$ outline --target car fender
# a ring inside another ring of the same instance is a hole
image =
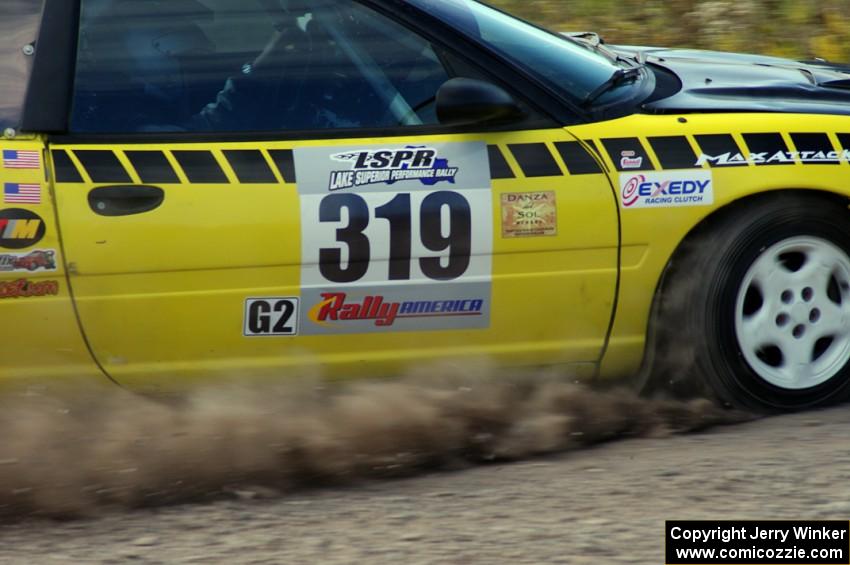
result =
[[[600,363],[600,377],[627,376],[637,371],[643,358],[653,299],[666,266],[689,233],[713,214],[755,195],[777,193],[787,190],[813,190],[850,198],[850,117],[768,114],[731,114],[635,115],[615,120],[570,128],[572,133],[595,147],[606,165],[618,195],[622,235],[618,305],[608,347]],[[711,198],[698,204],[676,205],[672,203],[630,208],[623,198],[624,183],[636,175],[656,183],[695,177],[711,179]],[[823,151],[812,150],[812,143],[824,147]]]

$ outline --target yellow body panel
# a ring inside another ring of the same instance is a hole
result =
[[[601,366],[600,374],[607,377],[626,376],[637,370],[643,357],[652,300],[663,271],[674,251],[690,231],[710,214],[737,201],[760,193],[792,189],[818,190],[846,196],[850,195],[850,163],[844,156],[835,164],[803,164],[798,157],[793,164],[762,165],[749,162],[745,166],[725,167],[711,167],[714,183],[714,203],[710,206],[621,210],[623,256],[618,307],[609,347]],[[731,133],[743,153],[750,152],[742,134],[780,133],[790,152],[796,150],[790,134],[827,133],[834,150],[839,154],[850,148],[841,146],[836,135],[850,132],[850,117],[836,116],[766,114],[715,114],[672,116],[636,115],[621,119],[572,128],[571,132],[582,139],[639,136],[658,170],[659,159],[646,139],[653,136],[686,136],[693,147],[699,149],[694,136]],[[606,161],[613,171],[613,163],[609,155],[603,155]]]
[[[58,182],[55,190],[77,308],[87,337],[100,363],[115,380],[138,387],[198,376],[287,374],[320,367],[329,375],[346,376],[402,372],[419,364],[446,359],[485,357],[506,364],[596,363],[610,324],[616,282],[617,234],[616,199],[605,173],[570,176],[551,142],[575,140],[563,129],[520,133],[322,141],[146,145],[54,145],[51,150],[66,152],[82,175],[82,182]],[[251,339],[242,336],[244,300],[255,296],[299,296],[301,257],[299,197],[295,184],[284,182],[282,171],[275,170],[277,183],[241,184],[222,151],[259,149],[270,164],[272,152],[300,147],[371,146],[479,141],[500,148],[516,178],[492,180],[493,231],[492,312],[489,329],[425,331]],[[156,184],[167,193],[161,207],[145,214],[108,218],[93,213],[86,196],[96,186],[79,156],[83,150],[113,150],[135,184],[141,181],[125,151],[164,150],[171,164],[176,165],[174,151],[212,152],[228,179],[221,184],[193,183],[181,171],[178,183]],[[538,237],[502,238],[500,200],[503,193],[556,192],[557,234]],[[560,170],[545,177],[527,178],[506,145],[544,142]]]
[[[632,374],[641,365],[653,298],[664,269],[687,234],[712,213],[756,194],[793,188],[850,195],[850,166],[844,134],[850,134],[850,117],[762,114],[674,116],[639,115],[571,128],[504,133],[330,140],[167,144],[50,144],[53,161],[60,153],[81,178],[46,180],[52,171],[0,169],[0,182],[43,184],[41,205],[1,205],[38,212],[47,225],[40,243],[24,250],[0,249],[0,255],[55,248],[59,260],[55,271],[26,274],[27,279],[59,282],[57,295],[0,300],[0,342],[5,343],[0,378],[31,375],[98,374],[97,365],[87,350],[84,336],[105,371],[119,382],[142,388],[215,375],[236,376],[297,374],[316,369],[334,377],[396,373],[436,360],[486,358],[508,365],[598,364],[602,378]],[[492,313],[488,328],[246,339],[242,332],[245,298],[260,296],[299,296],[301,289],[302,202],[297,185],[273,159],[275,152],[303,148],[445,143],[480,142],[501,155],[511,174],[492,179]],[[804,164],[799,156],[774,166],[751,161],[728,167],[694,163],[683,169],[711,171],[714,201],[710,205],[626,209],[620,202],[621,165],[605,143],[611,139],[637,138],[655,174],[669,170],[651,142],[658,138],[684,138],[696,156],[704,152],[700,136],[729,134],[746,159],[753,150],[746,144],[750,134],[779,134],[789,152],[799,151],[794,140],[804,133],[825,134],[839,159],[828,164]],[[556,194],[557,232],[535,237],[505,237],[501,231],[503,194],[552,192]],[[94,213],[88,199],[91,189],[112,184],[154,184],[165,191],[164,204],[148,213],[108,218]],[[226,154],[233,150],[260,152],[274,175],[274,182],[242,183]],[[171,183],[146,183],[129,154],[141,151],[161,151],[176,176]],[[224,176],[220,183],[194,181],[174,154],[183,150],[210,154]],[[596,174],[573,174],[557,144],[579,140],[600,166]],[[513,151],[516,144],[536,144],[551,156],[558,169],[535,177]],[[86,158],[86,150],[112,154],[130,182],[94,182],[103,175]],[[43,141],[0,141],[0,148],[43,151]],[[4,284],[23,275],[0,272]],[[619,291],[613,325],[609,330],[617,287]]]
[[[83,340],[74,311],[62,257],[60,235],[53,205],[53,195],[44,167],[44,142],[38,139],[28,140],[0,140],[0,155],[7,151],[24,152],[33,155],[31,163],[24,168],[16,168],[4,159],[0,166],[0,217],[14,210],[26,210],[36,215],[41,220],[29,220],[27,227],[10,233],[20,240],[21,247],[9,248],[0,244],[0,366],[0,382],[5,383],[40,377],[104,379],[103,375],[96,366]],[[38,266],[32,270],[24,266],[15,267],[11,261],[23,258],[37,250],[54,252],[55,268],[48,270]],[[17,202],[6,192],[9,184],[37,186],[38,202],[30,203]],[[40,239],[36,237],[40,231],[33,222],[44,222],[44,231]],[[0,226],[0,240],[4,232],[4,226]],[[39,239],[31,245],[26,240]]]

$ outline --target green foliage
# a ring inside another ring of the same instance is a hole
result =
[[[848,0],[821,0],[817,2],[796,0],[490,0],[494,5],[558,31],[597,31],[607,43],[687,47],[758,53],[797,58],[821,57],[833,61],[850,61],[850,13]]]

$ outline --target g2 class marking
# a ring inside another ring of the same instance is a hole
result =
[[[245,309],[243,333],[244,337],[285,336],[294,336],[298,334],[299,309],[299,297],[266,297],[264,298],[247,298],[245,304]]]

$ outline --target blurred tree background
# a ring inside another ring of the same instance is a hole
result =
[[[618,44],[689,47],[757,53],[797,58],[821,57],[834,62],[850,62],[850,0],[695,0],[489,0],[492,4],[557,31],[597,31],[607,43]]]

